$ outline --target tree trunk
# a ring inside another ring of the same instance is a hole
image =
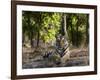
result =
[[[33,46],[31,45],[33,45],[32,41],[33,43],[32,39],[33,39],[32,35],[32,31],[30,21],[30,13],[28,13],[28,19],[27,23],[28,21],[28,26],[30,30],[29,34],[30,40],[31,49]]]
[[[64,30],[64,18],[62,16],[61,26],[61,28],[60,32],[63,37],[65,35]]]
[[[79,44],[79,40],[78,37],[79,39],[78,34],[78,25],[79,23],[77,21],[76,26],[77,34],[76,32],[77,36],[76,34],[76,45],[78,48]],[[78,16],[76,17],[78,18]],[[78,19],[78,20],[79,20],[80,19]]]
[[[77,33],[76,40],[76,44],[77,48],[79,44],[78,41],[78,26],[77,27],[76,25],[77,31],[76,35]]]
[[[40,39],[39,41],[40,37],[40,29],[39,30],[38,28],[37,37],[37,48],[39,45]],[[42,20],[41,16],[41,12],[40,11],[38,22],[38,27],[40,28],[41,24],[41,18]]]
[[[67,23],[66,19],[67,17],[65,13],[64,15],[64,31],[66,40],[68,40],[68,36],[67,29]]]
[[[72,22],[71,23],[71,40],[73,45],[74,45],[74,41],[73,34]]]
[[[33,48],[33,33],[34,32],[30,31],[30,40],[31,48]]]
[[[39,39],[40,35],[38,30],[37,35],[37,48],[39,45]]]

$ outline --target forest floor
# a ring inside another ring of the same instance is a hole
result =
[[[57,63],[47,60],[49,59],[44,59],[42,55],[41,57],[41,55],[36,53],[37,54],[33,53],[34,51],[34,49],[31,49],[23,48],[22,61],[22,67],[23,69],[38,68],[42,68],[57,67],[64,67],[79,66],[84,66],[89,65],[89,53],[87,49],[76,49],[70,50],[70,58],[66,61],[64,62],[66,63],[55,64]]]

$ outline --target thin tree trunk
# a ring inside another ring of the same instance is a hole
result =
[[[30,29],[30,34],[29,32],[30,40],[31,49],[33,44],[32,43],[32,37],[33,39],[32,35],[32,31],[30,21],[30,13],[28,13],[28,26]]]
[[[72,22],[71,23],[71,40],[73,45],[74,45],[73,34]]]
[[[76,40],[76,46],[78,47],[79,46],[78,35],[78,25],[79,23],[77,21],[76,26],[77,33]],[[76,17],[78,18],[78,16]],[[78,20],[79,20],[80,19],[78,19]]]
[[[40,37],[40,32],[39,34],[40,30],[38,30],[37,35],[37,48],[39,45],[40,39],[39,41]],[[38,23],[39,21],[38,26],[39,28],[41,25],[41,13],[40,11],[39,19]]]
[[[37,35],[37,48],[39,45],[39,39],[40,35],[38,30]]]
[[[79,44],[78,43],[78,25],[77,27],[77,31],[76,42],[77,48]]]
[[[33,33],[34,32],[30,31],[30,40],[31,48],[33,48]]]
[[[65,13],[64,15],[64,31],[66,40],[68,40],[68,36],[67,29],[67,23],[66,19],[67,17]]]
[[[64,30],[64,20],[62,16],[61,27],[60,33],[64,36],[65,35]]]

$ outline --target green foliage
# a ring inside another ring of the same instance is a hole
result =
[[[82,44],[83,40],[84,40],[89,37],[85,37],[88,35],[86,32],[89,26],[90,25],[87,25],[88,22],[87,21],[88,17],[86,16],[89,14],[67,14],[68,16],[68,21],[67,19],[68,25],[67,24],[68,28],[69,29],[67,29],[70,41],[74,46],[78,46]],[[84,43],[83,42],[83,44],[84,44]]]
[[[43,40],[46,44],[47,43],[51,41],[56,41],[56,36],[62,32],[64,35],[64,30],[62,29],[64,26],[63,17],[63,13],[62,13],[54,12],[37,12],[27,11],[23,11],[22,18],[22,25],[23,35],[28,36],[29,40],[31,40],[31,43],[33,39],[39,41],[39,40]],[[69,41],[73,44],[71,45],[78,46],[82,43],[82,40],[86,38],[88,41],[87,37],[88,39],[88,35],[87,31],[89,27],[88,19],[87,15],[88,17],[88,14],[83,14],[69,13],[64,13],[65,15],[66,14],[66,24],[67,22],[66,29],[67,30],[69,37]]]

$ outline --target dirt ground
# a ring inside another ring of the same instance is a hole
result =
[[[44,59],[42,55],[38,53],[36,53],[35,54],[34,49],[29,49],[25,48],[23,49],[22,58],[22,68],[24,69],[37,68],[41,68],[56,67],[64,67],[79,66],[84,66],[89,65],[89,51],[88,53],[87,49],[76,49],[70,50],[70,58],[65,61],[65,63],[63,63],[59,61],[57,62],[58,61],[55,62],[51,61],[47,58]]]

